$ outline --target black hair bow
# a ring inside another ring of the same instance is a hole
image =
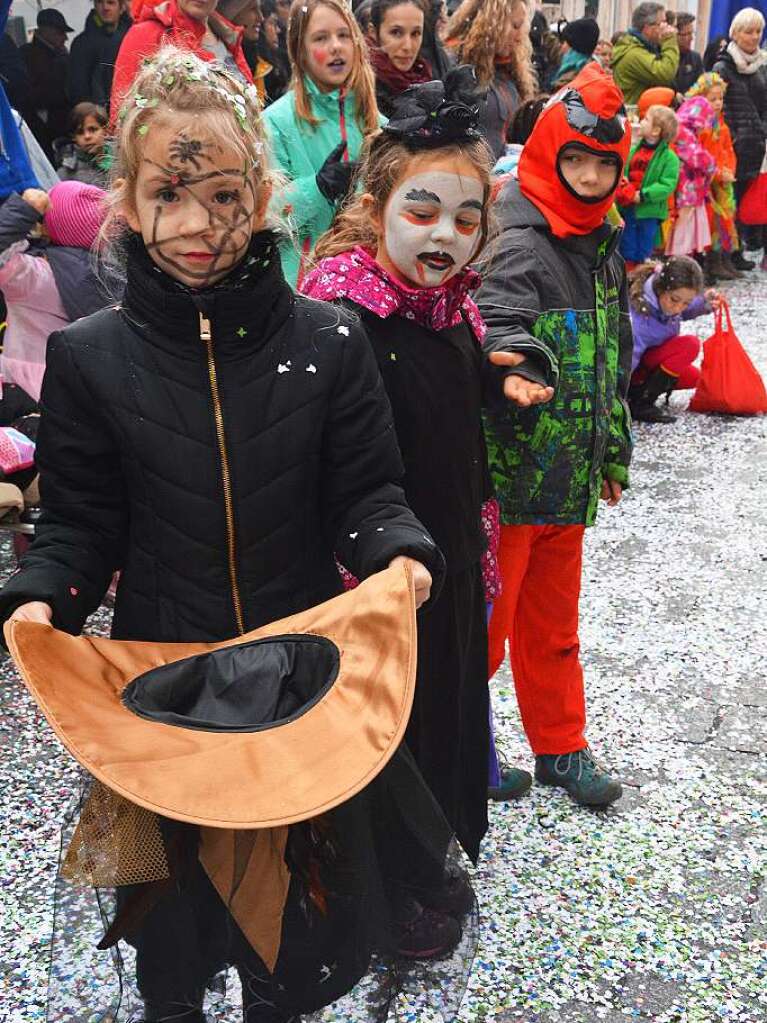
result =
[[[409,148],[422,148],[437,147],[450,143],[475,141],[483,137],[478,129],[480,93],[474,69],[471,65],[462,65],[450,70],[443,81],[437,80],[411,86],[396,98],[392,116],[384,128],[384,132],[395,136]]]

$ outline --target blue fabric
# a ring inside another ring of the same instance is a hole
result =
[[[651,256],[653,250],[660,221],[654,218],[638,219],[632,207],[620,210],[625,222],[619,245],[620,252],[626,260],[640,264]]]
[[[712,7],[709,25],[709,41],[720,35],[728,36],[730,23],[737,12],[747,6],[755,8],[761,12],[767,21],[767,0],[749,0],[748,4],[741,0],[718,0]]]
[[[4,89],[0,89],[0,201],[15,192],[21,193],[27,188],[40,188],[37,179],[33,171],[24,145]],[[0,0],[0,33],[5,31],[11,0]]]
[[[590,55],[583,54],[571,48],[565,55],[556,72],[553,77],[553,81],[557,81],[561,76],[569,71],[578,71],[589,62],[593,59]]]

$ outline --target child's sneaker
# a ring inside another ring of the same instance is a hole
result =
[[[519,798],[527,793],[532,785],[532,776],[527,770],[511,767],[501,767],[500,774],[500,785],[488,787],[488,799],[495,801],[506,801]]]
[[[569,753],[536,756],[535,779],[540,784],[564,788],[579,805],[595,807],[606,807],[621,797],[623,786],[598,765],[589,748],[587,748]]]

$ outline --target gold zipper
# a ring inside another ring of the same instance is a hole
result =
[[[245,631],[236,568],[236,552],[234,518],[230,476],[223,417],[218,386],[216,367],[213,350],[213,343],[210,320],[206,318],[200,312],[199,319],[200,340],[206,345],[209,378],[221,465],[221,475],[224,499],[227,534],[227,548],[230,582],[235,616],[238,630],[241,636]]]

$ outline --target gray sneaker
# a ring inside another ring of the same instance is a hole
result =
[[[556,755],[536,755],[535,779],[540,784],[564,788],[579,805],[594,807],[606,807],[622,796],[622,785],[612,778],[595,760],[591,750],[587,747],[578,751]]]

